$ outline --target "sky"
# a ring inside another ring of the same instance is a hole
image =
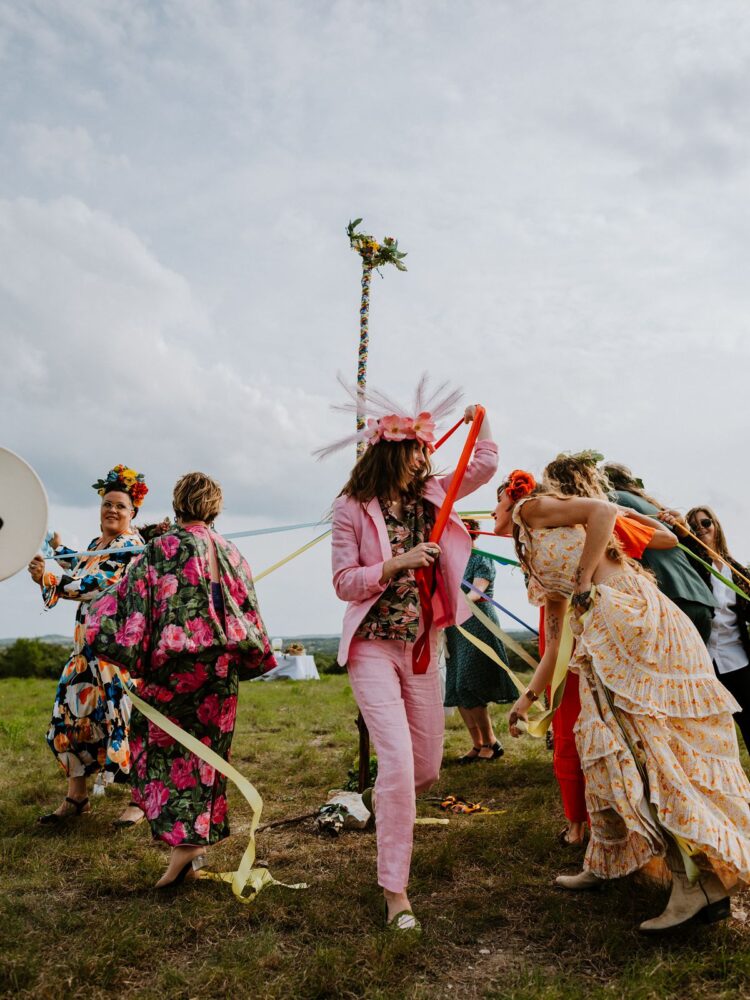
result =
[[[560,451],[594,448],[632,467],[659,499],[682,510],[706,502],[719,513],[735,556],[750,561],[747,385],[750,303],[746,261],[750,234],[750,22],[742,0],[630,0],[461,0],[305,0],[90,0],[0,0],[0,441],[35,467],[50,496],[50,523],[71,546],[85,545],[97,533],[97,498],[89,485],[120,461],[143,471],[151,488],[142,516],[149,521],[169,513],[172,484],[196,467],[220,479],[227,506],[216,527],[230,531],[309,521],[325,516],[354,459],[347,452],[318,464],[310,452],[349,431],[349,418],[329,408],[343,398],[335,375],[356,376],[360,269],[344,230],[349,219],[363,215],[365,232],[398,238],[409,271],[386,270],[372,281],[369,383],[408,400],[421,372],[464,389],[466,402],[485,403],[500,450],[500,474],[521,466],[537,473]],[[325,542],[258,584],[260,608],[273,635],[338,632],[343,609],[330,587],[330,550]],[[0,584],[0,637],[70,632],[74,608],[42,609],[38,591],[24,573]],[[310,530],[246,540],[240,546],[258,571],[313,537]],[[532,618],[519,575],[499,568],[496,596],[523,617]],[[492,506],[492,484],[470,498],[472,509]],[[439,454],[444,470],[457,458],[460,441]],[[494,552],[510,554],[509,542],[485,539]]]

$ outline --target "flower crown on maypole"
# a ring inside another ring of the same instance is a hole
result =
[[[342,412],[355,413],[363,407],[367,418],[364,428],[313,452],[320,460],[354,443],[362,443],[366,446],[374,446],[382,442],[397,442],[412,439],[430,448],[435,440],[436,424],[447,416],[462,399],[462,391],[449,389],[448,383],[443,383],[434,390],[429,392],[429,377],[424,373],[417,384],[412,408],[405,407],[384,393],[376,389],[361,390],[357,385],[350,385],[338,374],[337,380],[350,398],[346,403],[333,405],[332,409]]]
[[[356,232],[357,227],[362,221],[362,217],[348,223],[347,230],[351,248],[358,252],[367,267],[374,268],[392,264],[400,271],[407,271],[406,266],[401,262],[407,254],[398,250],[398,240],[386,236],[380,244],[371,235]]]
[[[143,474],[120,464],[109,471],[104,479],[100,479],[91,486],[103,497],[107,492],[116,491],[128,493],[136,509],[140,508],[146,495],[149,491],[145,483],[145,478]]]

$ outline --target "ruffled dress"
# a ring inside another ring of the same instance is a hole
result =
[[[602,878],[622,877],[644,866],[652,857],[666,855],[668,832],[685,841],[699,866],[712,868],[728,887],[739,881],[750,883],[750,783],[741,766],[733,715],[740,707],[717,678],[705,646],[692,622],[641,570],[626,560],[621,570],[598,586],[590,611],[571,624],[577,639],[569,668],[579,674],[581,710],[574,732],[586,783],[586,801],[592,832],[583,866]],[[522,518],[522,501],[513,511],[532,573],[528,583],[529,602],[541,606],[546,598],[568,598],[574,590],[573,580],[585,539],[583,526],[529,529]]]

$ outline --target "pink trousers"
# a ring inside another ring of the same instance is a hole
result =
[[[420,675],[413,674],[412,659],[413,645],[398,641],[371,639],[353,639],[348,660],[348,675],[355,698],[369,731],[378,759],[378,774],[375,786],[378,884],[388,891],[401,892],[408,886],[416,811],[415,794],[429,788],[438,779],[443,750],[444,714],[437,661],[435,637],[433,633],[431,644],[431,659],[427,672]]]

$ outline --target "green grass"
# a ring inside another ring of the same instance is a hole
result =
[[[1,762],[0,995],[13,997],[168,998],[258,997],[263,998],[508,998],[512,1000],[577,1000],[581,997],[644,1000],[715,1000],[750,996],[750,928],[738,918],[712,928],[692,927],[673,938],[653,941],[637,935],[637,922],[659,911],[666,894],[651,884],[630,877],[594,895],[567,895],[550,887],[555,874],[578,869],[581,855],[557,845],[556,835],[563,823],[549,754],[541,743],[507,738],[502,708],[495,711],[507,755],[496,763],[465,768],[445,766],[438,790],[481,800],[502,815],[452,818],[449,827],[417,827],[410,894],[426,930],[420,942],[393,939],[380,929],[380,895],[375,883],[375,841],[372,832],[343,834],[337,841],[314,837],[309,823],[269,830],[258,836],[258,854],[282,882],[308,881],[309,890],[266,889],[252,906],[239,905],[225,886],[206,881],[165,897],[151,890],[165,864],[166,848],[152,843],[146,826],[115,834],[110,823],[127,801],[127,788],[112,789],[85,818],[62,829],[40,828],[35,817],[59,803],[64,784],[44,740],[54,689],[50,681],[2,680]],[[344,780],[356,752],[355,707],[343,676],[328,676],[319,683],[243,685],[233,760],[265,797],[264,821],[312,811]],[[242,799],[231,796],[233,837],[211,853],[212,868],[234,867],[245,844],[250,815]],[[458,717],[447,720],[446,762],[468,748]],[[748,893],[735,898],[735,914],[750,910]],[[439,815],[429,803],[420,803],[421,815]]]

